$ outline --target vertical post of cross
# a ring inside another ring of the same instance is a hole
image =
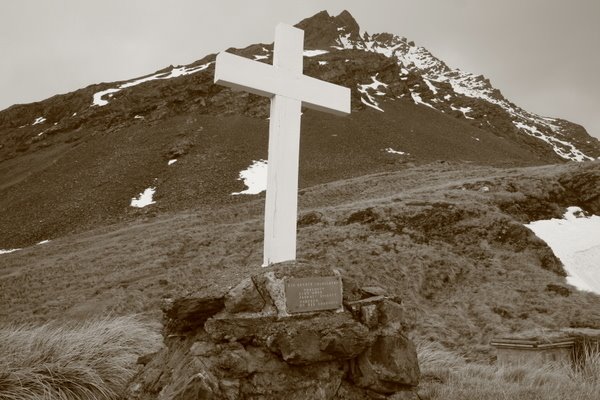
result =
[[[266,201],[265,210],[265,230],[263,266],[283,261],[294,260],[296,256],[297,201],[299,160],[301,100],[275,94],[271,99]],[[303,41],[304,31],[280,24],[276,27],[273,60],[273,66],[294,76],[301,76],[303,71]]]

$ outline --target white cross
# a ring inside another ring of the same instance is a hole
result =
[[[224,52],[219,53],[216,59],[214,83],[223,85],[271,98],[268,157],[267,189],[265,211],[264,246],[264,266],[285,261],[296,260],[296,228],[301,106],[340,115],[350,114],[350,89],[303,75],[303,30],[281,23],[276,26],[273,59],[273,66]]]

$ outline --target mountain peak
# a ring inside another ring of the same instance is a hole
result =
[[[333,18],[342,26],[346,28],[346,32],[354,34],[359,35],[360,30],[359,26],[357,22],[351,14],[347,10],[343,10],[339,15]]]
[[[330,47],[340,35],[340,33],[347,34],[349,39],[356,40],[360,38],[360,29],[358,23],[350,13],[346,10],[343,11],[338,15],[334,17],[329,15],[327,11],[324,10],[310,17],[305,19],[294,26],[304,30],[305,34],[305,48],[310,49],[324,49]]]
[[[92,226],[98,221],[110,222],[140,215],[137,207],[131,211],[131,200],[147,190],[157,190],[155,210],[181,210],[201,204],[220,206],[240,201],[241,196],[231,196],[243,190],[239,172],[267,158],[269,99],[214,85],[215,55],[209,55],[189,65],[169,67],[131,80],[96,84],[70,93],[0,111],[0,248],[18,248]],[[600,142],[586,133],[585,129],[568,121],[534,115],[511,102],[483,76],[452,69],[428,51],[405,38],[387,33],[359,34],[359,26],[348,11],[332,17],[324,10],[296,25],[305,30],[304,75],[350,88],[353,116],[341,118],[310,111],[302,116],[301,186],[306,187],[440,160],[516,166],[600,159]],[[242,49],[230,49],[234,54],[272,65],[273,45],[257,42]],[[81,204],[95,204],[86,208]]]

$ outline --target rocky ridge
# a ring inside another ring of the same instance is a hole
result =
[[[367,108],[384,111],[385,103],[403,98],[461,120],[475,127],[526,146],[530,151],[552,161],[566,160],[583,161],[600,157],[600,142],[587,134],[583,127],[565,120],[542,117],[526,111],[509,101],[483,76],[452,69],[424,48],[405,38],[387,33],[370,34],[361,32],[358,24],[346,10],[334,17],[323,11],[295,25],[305,31],[305,74],[352,88],[352,109],[358,111]],[[0,129],[5,134],[0,149],[0,160],[12,158],[21,153],[51,144],[51,136],[63,133],[63,140],[74,142],[80,139],[79,131],[119,130],[141,120],[149,123],[189,111],[212,115],[244,115],[263,118],[268,114],[268,99],[244,93],[236,93],[212,84],[215,54],[186,66],[170,66],[153,74],[123,82],[97,84],[65,95],[58,95],[40,102],[14,106],[0,112]],[[272,60],[272,44],[255,44],[242,49],[228,49],[228,51],[269,64]]]
[[[403,93],[411,97],[416,104],[422,104],[436,110],[469,120],[471,124],[490,131],[500,136],[533,145],[530,140],[517,136],[523,134],[541,141],[550,146],[555,153],[563,159],[577,161],[593,160],[599,156],[600,147],[597,139],[589,137],[582,127],[562,119],[543,117],[529,112],[517,106],[504,97],[499,90],[494,88],[489,80],[482,75],[477,75],[449,67],[426,49],[405,38],[387,33],[369,34],[365,32],[361,34],[357,23],[348,12],[344,11],[338,17],[329,17],[325,11],[301,22],[298,26],[308,31],[306,45],[315,48],[343,50],[358,50],[364,52],[381,54],[396,61],[400,69],[400,79],[406,83],[409,93]],[[358,85],[357,89],[361,94],[361,103],[379,110],[378,100],[393,99],[395,93],[386,91],[387,81],[376,73],[367,84]],[[332,31],[331,25],[335,26],[334,42],[331,43]],[[317,29],[321,36],[309,31]],[[327,28],[315,28],[315,25]]]

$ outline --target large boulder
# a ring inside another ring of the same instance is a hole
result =
[[[265,305],[265,301],[264,299],[257,289],[252,279],[246,278],[226,294],[225,299],[225,310],[230,313],[253,312],[258,312],[262,310]]]
[[[367,349],[371,340],[368,329],[363,325],[353,319],[347,314],[340,314],[336,315],[325,315],[289,323],[280,323],[276,333],[269,337],[268,348],[275,353],[280,354],[283,360],[290,364],[302,365],[311,364],[317,362],[336,360],[344,360],[354,358]]]
[[[420,374],[416,351],[412,342],[402,335],[398,334],[393,336],[383,335],[379,336],[369,348],[352,362],[352,379],[358,386],[368,388],[376,392],[389,394],[404,390],[408,388],[417,386]]]
[[[162,307],[166,330],[171,333],[181,333],[191,331],[202,327],[208,318],[222,310],[225,306],[224,296],[213,296],[205,297],[201,296],[197,297],[182,298],[174,300],[170,299],[164,299]]]

